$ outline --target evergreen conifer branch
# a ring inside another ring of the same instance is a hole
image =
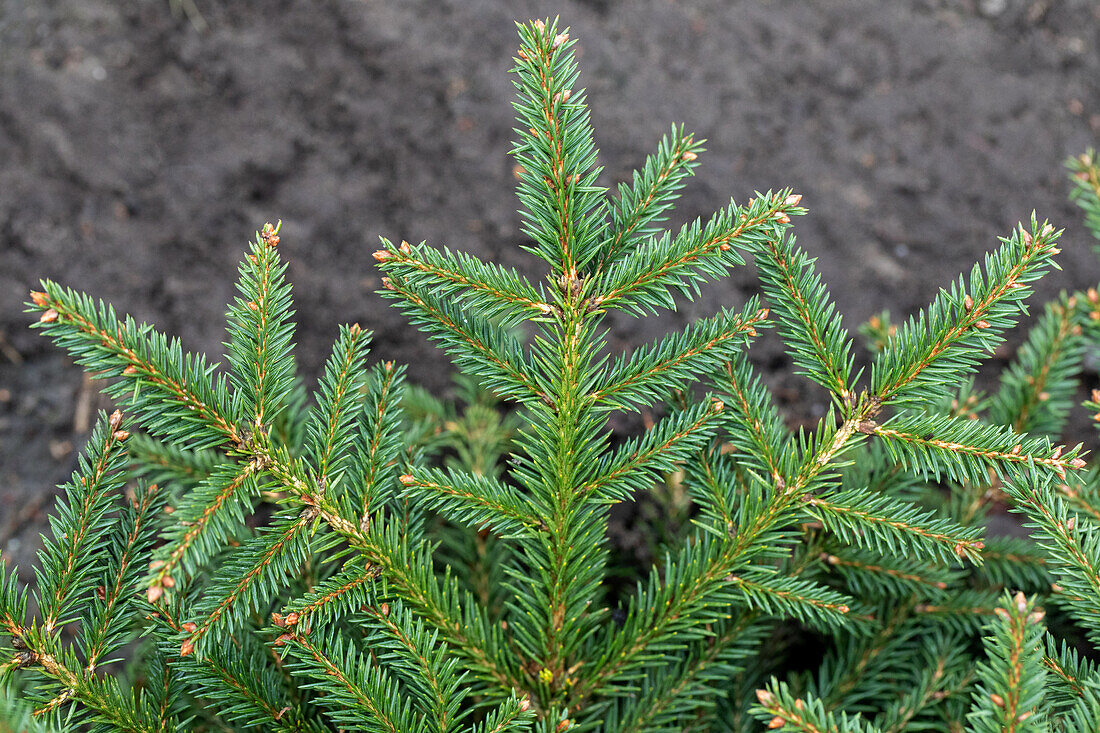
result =
[[[1024,301],[1031,291],[1029,286],[1053,264],[1052,257],[1058,253],[1056,245],[1061,232],[1045,222],[1040,226],[1033,215],[1030,231],[1022,226],[1008,238],[1002,238],[1002,247],[986,255],[984,269],[975,264],[968,284],[961,279],[948,290],[942,290],[927,310],[904,324],[876,357],[871,376],[872,393],[883,404],[926,404],[975,369],[981,351],[993,349],[1003,338],[1003,333],[1014,324],[1016,314],[1024,309]]]
[[[948,586],[959,580],[959,573],[950,571],[936,564],[929,563],[916,566],[905,556],[887,557],[845,548],[831,553],[823,553],[822,559],[829,571],[837,574],[851,595],[866,598],[878,599],[891,597],[896,598],[926,597],[941,598]]]
[[[764,239],[754,243],[753,252],[767,298],[776,314],[780,332],[789,353],[801,372],[828,390],[843,404],[848,403],[852,364],[851,343],[835,305],[828,298],[825,288],[810,259],[797,247],[793,236],[781,236],[774,239]],[[788,206],[796,206],[802,197],[793,195],[784,203]]]
[[[603,380],[604,386],[598,388],[590,395],[593,401],[615,408],[625,408],[631,403],[646,405],[665,400],[672,391],[684,389],[701,375],[715,372],[748,345],[749,341],[766,322],[768,310],[758,308],[755,298],[750,300],[740,313],[724,309],[718,316],[697,321],[684,331],[665,338],[654,344],[637,349],[628,357],[620,357],[608,370]]]
[[[678,462],[697,452],[711,435],[715,423],[724,407],[721,401],[713,400],[694,405],[665,417],[643,436],[625,443],[613,452],[603,455],[592,477],[582,486],[582,496],[595,497],[601,501],[620,501],[649,486],[657,472],[672,471]]]
[[[838,716],[826,709],[822,701],[811,696],[800,698],[795,697],[786,684],[781,682],[772,682],[768,687],[757,691],[758,705],[754,707],[753,712],[759,720],[766,721],[768,729],[781,729],[785,731],[800,731],[804,733],[879,733],[879,729],[857,717],[849,718],[845,713]]]
[[[357,469],[353,475],[360,499],[357,511],[360,526],[367,526],[373,516],[393,492],[392,483],[398,472],[396,466],[403,443],[402,422],[403,416],[399,408],[404,393],[404,367],[397,368],[391,361],[375,366],[367,382],[365,399],[354,441],[355,464]]]
[[[229,366],[229,381],[242,404],[243,414],[253,424],[259,426],[271,422],[284,406],[293,385],[295,370],[292,348],[294,325],[290,319],[293,315],[290,284],[284,279],[286,264],[281,262],[277,250],[279,239],[277,227],[267,224],[252,244],[250,253],[240,265],[239,293],[229,312],[227,359]]]
[[[944,475],[955,481],[982,484],[988,481],[990,467],[1000,472],[1018,472],[1031,465],[1045,474],[1063,481],[1067,480],[1068,472],[1085,467],[1080,445],[1068,450],[1059,445],[1051,449],[1049,440],[1019,435],[1010,428],[949,416],[920,416],[910,413],[903,413],[886,425],[870,423],[863,429],[884,440],[887,450],[900,462],[912,470],[930,472],[937,478]]]
[[[1030,331],[1026,343],[1021,347],[1013,364],[1002,374],[1000,388],[990,401],[988,418],[991,423],[1011,426],[1017,433],[1037,433],[1056,437],[1060,432],[1074,400],[1077,378],[1082,366],[1084,347],[1077,297],[1062,297],[1045,305],[1043,314]]]
[[[1042,707],[1046,674],[1043,664],[1044,611],[1038,610],[1021,592],[996,610],[997,619],[990,624],[992,635],[985,639],[985,647],[990,659],[978,667],[978,689],[973,693],[974,704],[967,718],[975,732],[1017,733],[1048,730],[1049,722]]]
[[[818,520],[836,536],[849,543],[872,550],[882,556],[903,555],[913,558],[924,558],[949,564],[958,557],[976,564],[981,563],[981,550],[984,546],[979,528],[962,527],[948,520],[937,518],[933,512],[922,510],[909,503],[861,489],[852,489],[838,493],[822,496],[807,496],[804,505],[806,512]]]
[[[1086,227],[1096,238],[1100,238],[1100,169],[1095,151],[1090,149],[1083,154],[1068,160],[1066,164],[1070,172],[1070,179],[1073,185],[1069,198],[1076,203],[1084,212]],[[1098,246],[1094,242],[1094,249]]]
[[[634,171],[630,185],[623,183],[618,186],[619,197],[610,204],[610,225],[607,239],[601,243],[593,272],[597,275],[632,247],[639,245],[660,230],[650,225],[665,221],[664,214],[678,197],[687,176],[692,175],[704,141],[694,141],[694,135],[685,133],[683,125],[678,128],[674,125],[670,133],[662,137],[656,153],[648,156],[641,172]]]
[[[100,577],[100,585],[95,592],[95,599],[83,620],[77,640],[83,658],[85,674],[93,674],[105,656],[117,649],[137,610],[135,596],[145,569],[141,563],[143,558],[148,556],[158,528],[156,516],[165,506],[164,490],[154,484],[135,492],[134,498],[121,509],[117,528],[109,540],[107,565]]]
[[[35,569],[38,586],[36,602],[42,617],[42,632],[51,639],[59,628],[71,620],[70,613],[78,599],[86,595],[98,577],[92,569],[100,570],[105,563],[107,524],[105,520],[125,479],[124,471],[125,463],[124,443],[129,436],[121,413],[116,411],[110,418],[102,414],[89,438],[89,450],[80,456],[80,466],[64,489],[66,496],[58,505],[51,523],[52,535],[44,538],[43,547],[39,554],[40,567]]]
[[[577,80],[578,72],[568,31],[559,32],[556,19],[549,23],[540,20],[527,24],[518,24],[521,46],[517,53],[514,83],[518,91],[515,106],[518,126],[515,131],[519,138],[512,151],[519,167],[518,191],[525,231],[535,242],[528,249],[551,265],[557,275],[573,282],[596,253],[596,246],[604,234],[605,190],[595,184],[599,173],[584,92],[573,88]]]
[[[738,456],[755,467],[775,484],[785,483],[792,476],[799,457],[790,439],[790,435],[759,376],[753,370],[747,359],[742,354],[724,366],[724,375],[714,385],[727,398],[723,401],[734,409],[723,412],[728,418],[727,428],[729,441],[738,451]]]
[[[851,597],[826,588],[812,581],[795,577],[781,577],[772,572],[756,571],[727,578],[739,603],[764,614],[781,618],[793,617],[804,623],[827,630],[834,630],[852,623],[849,617]]]
[[[625,310],[636,314],[655,313],[658,308],[675,309],[675,294],[691,298],[705,277],[720,278],[731,268],[745,263],[736,248],[751,249],[754,243],[781,234],[790,217],[803,211],[786,202],[792,198],[788,190],[758,196],[742,208],[733,202],[716,214],[704,225],[698,219],[682,228],[675,238],[666,232],[661,238],[651,240],[647,247],[635,249],[612,264],[597,279],[591,304],[595,308]]]
[[[288,651],[285,662],[292,673],[303,680],[302,687],[315,690],[316,700],[331,721],[341,727],[351,727],[371,733],[398,733],[415,730],[427,730],[423,715],[413,708],[412,699],[403,693],[397,679],[356,650],[352,644],[331,631],[318,630],[316,634],[288,634],[278,642]]]
[[[133,463],[133,469],[137,475],[150,483],[179,485],[181,487],[191,488],[210,476],[218,465],[226,461],[212,450],[192,451],[167,443],[156,440],[140,432],[134,432],[127,443],[127,451]]]
[[[316,405],[306,422],[305,455],[309,458],[318,481],[330,486],[335,478],[340,477],[349,459],[353,442],[353,430],[360,410],[361,390],[366,380],[364,366],[372,334],[364,331],[357,325],[341,328],[340,335],[326,365],[316,398]]]
[[[231,636],[241,629],[250,615],[262,607],[266,608],[282,589],[287,575],[296,574],[313,544],[315,549],[323,549],[324,537],[311,542],[308,535],[319,515],[307,508],[296,517],[280,516],[267,531],[262,531],[241,547],[212,580],[203,599],[195,604],[193,614],[198,620],[185,625],[186,637],[181,646],[182,657],[195,652],[204,655],[210,644],[220,643],[222,636]]]
[[[173,524],[165,531],[166,544],[158,548],[155,571],[148,590],[149,601],[154,602],[161,596],[166,588],[170,589],[186,576],[191,576],[215,554],[223,549],[227,540],[243,531],[245,514],[249,514],[258,491],[256,483],[258,463],[250,462],[243,465],[223,464],[206,480],[202,481],[192,494],[189,502],[172,513]]]
[[[147,326],[138,326],[129,316],[121,322],[110,307],[48,281],[43,281],[44,292],[31,292],[33,310],[42,311],[37,327],[43,328],[58,346],[68,351],[75,361],[98,378],[121,378],[109,384],[104,391],[117,399],[128,398],[129,407],[146,431],[193,450],[209,447],[226,447],[240,442],[241,435],[235,421],[238,408],[227,400],[227,389],[223,379],[211,380],[213,367],[208,366],[203,358],[183,353],[179,341],[171,341]]]
[[[401,280],[410,289],[425,291],[454,303],[461,303],[481,314],[484,319],[498,322],[506,329],[535,316],[549,314],[552,309],[543,293],[537,290],[521,275],[462,252],[452,252],[445,248],[441,251],[422,245],[413,246],[404,241],[398,246],[383,238],[383,248],[373,253],[381,269]]]
[[[484,387],[506,397],[522,402],[549,399],[544,389],[530,378],[531,369],[522,347],[516,338],[494,327],[488,322],[462,312],[459,308],[428,293],[408,287],[396,278],[384,278],[383,284],[389,296],[402,298],[404,308],[412,317],[414,323],[420,326],[451,355],[459,369],[478,378]]]
[[[506,484],[486,476],[467,475],[457,472],[446,473],[436,469],[422,469],[413,474],[406,474],[400,477],[404,495],[421,501],[426,507],[439,512],[452,521],[479,529],[487,528],[502,536],[523,537],[539,530],[541,523],[522,496]]]

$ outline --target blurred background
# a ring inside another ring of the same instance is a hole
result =
[[[1091,0],[699,1],[320,0],[311,3],[282,0],[0,0],[0,553],[27,569],[58,482],[67,479],[97,409],[109,406],[62,353],[29,329],[22,302],[43,276],[104,299],[182,340],[188,349],[220,355],[226,302],[233,296],[236,261],[263,222],[283,220],[281,249],[295,287],[300,362],[307,377],[315,376],[341,323],[356,321],[375,332],[374,356],[409,364],[410,379],[437,391],[450,388],[445,360],[375,293],[380,284],[371,256],[379,235],[464,250],[542,279],[538,263],[521,250],[513,175],[510,60],[517,46],[513,20],[557,15],[573,30],[607,186],[625,180],[675,121],[707,140],[707,151],[671,222],[673,227],[769,188],[793,187],[811,213],[794,221],[799,244],[811,253],[851,329],[885,307],[897,318],[914,313],[1033,211],[1066,229],[1060,271],[1043,281],[1036,301],[1098,281],[1100,266],[1075,209],[1068,204],[1063,161],[1100,139],[1100,6]],[[630,348],[758,292],[752,268],[746,266],[673,313],[642,321],[614,319],[611,347]],[[794,375],[774,340],[752,351],[793,423],[822,414],[825,395]]]

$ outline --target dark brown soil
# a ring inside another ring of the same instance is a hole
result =
[[[355,321],[376,331],[376,356],[409,363],[411,378],[439,390],[449,385],[441,357],[373,292],[380,286],[371,256],[378,234],[463,249],[541,278],[539,267],[521,249],[511,163],[510,59],[516,45],[513,19],[558,14],[577,40],[607,184],[624,180],[674,120],[709,139],[704,167],[688,187],[674,225],[765,189],[792,186],[812,212],[796,222],[800,244],[813,254],[851,328],[881,308],[911,314],[1033,210],[1066,228],[1060,272],[1043,282],[1042,296],[1096,282],[1100,271],[1076,212],[1067,203],[1062,161],[1100,136],[1100,12],[1091,0],[673,2],[669,0],[564,2],[324,0],[320,2],[197,0],[207,30],[172,15],[169,0],[122,3],[111,0],[0,1],[0,548],[6,558],[27,567],[56,483],[68,475],[98,399],[64,355],[28,328],[21,304],[41,276],[83,289],[181,338],[191,349],[220,354],[223,316],[243,246],[263,222],[281,219],[300,324],[300,361],[309,375],[316,372],[341,322]],[[618,320],[612,334],[615,347],[634,345],[756,292],[748,267],[674,314],[641,322]],[[788,377],[786,361],[766,344],[758,361],[775,376],[792,416],[819,413],[821,394]]]

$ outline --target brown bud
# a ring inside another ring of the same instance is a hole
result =
[[[100,600],[106,600],[106,589],[104,585],[100,585],[96,587],[96,597]]]
[[[533,23],[533,26],[541,33],[545,31],[545,26],[544,21],[540,19],[536,19]]]
[[[796,709],[800,711],[804,709],[805,705],[803,700],[801,699],[796,699],[795,703],[794,705]]]
[[[1049,236],[1054,233],[1054,227],[1050,223],[1046,223],[1040,233],[1041,236]]]
[[[391,279],[387,277],[383,277],[381,281],[383,288],[390,290],[397,290],[393,283]]]
[[[149,603],[154,603],[159,600],[163,593],[163,588],[160,584],[151,586],[147,590],[147,599]]]
[[[1069,466],[1074,469],[1079,469],[1083,468],[1087,465],[1086,461],[1079,457],[1076,457],[1069,461]]]
[[[45,292],[37,291],[31,291],[30,296],[34,304],[39,307],[44,307],[48,302],[48,296]]]
[[[130,433],[125,430],[116,430],[112,435],[113,438],[118,441],[125,441],[129,437]]]
[[[384,616],[388,616],[389,612],[389,608],[388,603],[383,602],[379,607],[380,613]]]
[[[561,102],[565,102],[569,100],[571,96],[571,90],[566,88],[561,94]]]
[[[400,245],[399,249],[402,253],[407,255],[411,253],[411,247],[408,242],[403,240]]]
[[[785,722],[783,718],[779,716],[774,716],[769,722],[767,727],[770,729],[776,729],[781,727],[785,725]]]
[[[1005,707],[1005,702],[1003,697],[996,693],[991,693],[989,697],[992,702],[998,707],[1003,708]]]
[[[285,627],[286,623],[282,615],[276,612],[272,614],[272,623],[277,627],[281,628]]]
[[[681,157],[682,160],[689,162],[694,161],[698,158],[697,154],[691,151],[686,151]]]
[[[110,416],[108,422],[112,430],[117,430],[121,424],[123,417],[121,411],[116,409]]]
[[[964,296],[963,304],[965,312],[969,313],[973,307],[973,298],[968,294]]]
[[[525,61],[529,61],[529,57],[524,49],[520,48],[517,53],[518,57]]]
[[[381,249],[374,252],[373,256],[376,260],[381,262],[391,260],[395,258],[395,255],[391,252],[385,249]]]
[[[783,224],[789,224],[791,220],[788,215],[784,212],[778,211],[775,216],[776,220]]]
[[[161,584],[166,588],[173,588],[176,584],[176,582],[172,576],[165,575],[161,580]]]
[[[131,375],[135,374],[139,371],[136,366],[131,364],[124,368],[122,375]]]
[[[570,39],[568,33],[562,33],[555,36],[551,46],[551,50],[556,50],[562,45]]]
[[[873,435],[878,425],[874,420],[863,420],[857,426],[858,432],[868,435]]]
[[[798,206],[802,198],[802,194],[790,194],[784,201],[784,206],[789,207],[793,207]]]
[[[718,399],[714,399],[712,403],[712,410],[716,413],[721,412],[724,408],[724,402]]]
[[[273,646],[280,646],[294,639],[294,635],[290,633],[283,633],[273,642]]]
[[[41,314],[39,321],[44,323],[48,323],[56,321],[58,319],[59,315],[58,311],[52,308],[50,308]]]
[[[1021,239],[1025,245],[1030,246],[1032,243],[1032,237],[1030,233],[1026,230],[1021,230]]]
[[[842,614],[847,614],[850,610],[849,606],[845,605],[841,605],[837,607],[838,612]]]
[[[148,566],[149,570],[155,570],[160,568],[164,566],[164,561],[160,560],[155,560],[150,562]]]
[[[186,622],[181,625],[181,629],[186,632],[191,633],[197,630],[197,624],[193,622]]]
[[[362,333],[362,329],[360,325],[356,322],[349,325],[349,332],[354,336],[358,336]]]
[[[1018,591],[1015,595],[1013,599],[1019,613],[1024,613],[1027,608],[1027,600],[1025,596],[1022,591]]]
[[[400,483],[405,486],[409,486],[416,483],[415,477],[410,474],[403,474],[399,478]]]
[[[188,639],[181,644],[180,657],[185,657],[191,655],[194,651],[194,643],[192,640]]]
[[[253,311],[257,311],[258,309],[256,302],[252,301],[248,301],[246,304],[249,310]]]
[[[763,705],[770,705],[774,700],[774,695],[769,691],[765,689],[756,689],[755,694],[759,702]]]
[[[293,626],[297,624],[300,618],[298,612],[290,612],[285,618],[285,624],[288,626]]]
[[[979,329],[984,329],[989,328],[991,324],[987,321],[983,320],[979,320],[973,325]]]
[[[1060,445],[1056,447],[1051,456],[1051,460],[1056,460],[1060,457],[1062,450],[1063,446]]]

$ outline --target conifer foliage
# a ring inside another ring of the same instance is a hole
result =
[[[32,590],[21,588],[12,569],[0,569],[0,683],[12,699],[0,712],[10,724],[102,730],[469,731],[725,731],[1096,730],[1100,678],[1093,664],[1046,630],[1046,604],[1056,611],[1059,634],[1096,643],[1100,620],[1100,500],[1080,448],[1057,444],[1100,308],[1095,290],[1049,304],[994,396],[977,394],[969,378],[1024,312],[1032,284],[1052,266],[1060,233],[1034,216],[924,309],[895,328],[881,317],[869,330],[874,350],[866,371],[826,287],[790,231],[802,197],[786,189],[728,205],[671,233],[660,227],[703,152],[702,141],[675,126],[629,181],[604,189],[570,34],[554,21],[521,24],[514,71],[518,192],[526,248],[546,269],[541,283],[462,252],[384,240],[376,253],[386,295],[448,354],[462,375],[463,411],[404,384],[402,369],[385,360],[368,368],[370,334],[356,325],[342,327],[311,400],[295,371],[292,299],[275,227],[265,226],[241,265],[223,369],[94,299],[47,281],[31,296],[39,327],[105,385],[121,410],[101,418],[54,519]],[[610,354],[606,319],[613,311],[640,318],[671,308],[751,258],[758,268],[762,294],[625,354]],[[831,408],[814,429],[790,430],[746,354],[754,337],[775,327],[797,370],[830,397]],[[654,505],[686,520],[664,526],[647,568],[627,564],[607,540],[613,507]],[[983,519],[998,502],[1028,516],[1034,540],[987,536]],[[1074,162],[1077,198],[1096,222],[1096,172],[1091,156]],[[608,426],[615,412],[663,414],[640,436],[617,441]],[[824,650],[820,664],[787,663],[811,646]]]

